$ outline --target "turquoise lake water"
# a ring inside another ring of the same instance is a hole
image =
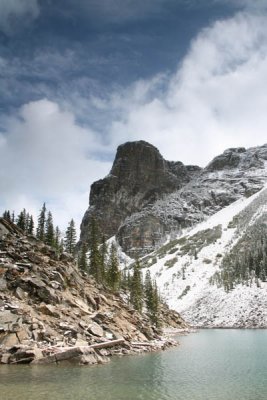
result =
[[[180,346],[166,351],[145,355],[125,357],[114,359],[107,365],[91,367],[39,366],[0,366],[0,400],[42,400],[46,399],[59,400],[178,400],[267,400],[267,330],[201,330],[197,333],[179,337]]]

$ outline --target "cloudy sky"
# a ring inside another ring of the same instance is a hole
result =
[[[44,200],[53,213],[56,221],[63,229],[72,216],[78,225],[88,204],[88,197],[91,183],[107,174],[111,166],[117,145],[130,140],[146,140],[157,146],[166,159],[204,166],[227,147],[260,145],[267,142],[267,0],[0,0],[0,213],[5,209],[19,211],[24,207],[36,215]]]

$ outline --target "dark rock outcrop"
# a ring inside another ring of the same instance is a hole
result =
[[[114,236],[127,217],[152,205],[158,200],[171,193],[179,189],[187,183],[202,170],[196,166],[186,166],[179,162],[170,162],[165,160],[154,146],[144,141],[129,142],[119,146],[117,152],[114,163],[109,175],[103,179],[92,184],[90,195],[90,205],[84,216],[81,226],[81,235],[80,240],[84,242],[88,241],[89,230],[90,222],[93,216],[97,221],[100,229],[107,237]],[[157,220],[150,219],[149,222],[152,232],[157,225]],[[155,243],[158,239],[158,234],[162,236],[161,232],[155,232]],[[145,244],[145,232],[142,240]]]
[[[245,148],[242,147],[238,148],[231,148],[224,151],[224,153],[214,158],[210,164],[206,168],[207,171],[213,171],[211,172],[226,170],[230,170],[235,168],[239,168],[243,170],[247,170],[253,168],[263,168],[264,164],[264,153],[255,151],[254,152],[248,151]]]

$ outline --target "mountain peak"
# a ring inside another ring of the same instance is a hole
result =
[[[247,149],[240,147],[227,149],[220,155],[214,158],[204,170],[196,166],[185,166],[182,162],[166,161],[156,147],[144,141],[122,143],[119,147],[110,174],[105,178],[94,183],[91,188],[89,208],[86,212],[81,225],[81,242],[88,242],[89,223],[93,217],[97,220],[101,231],[108,237],[115,235],[122,249],[131,257],[142,256],[152,251],[164,241],[170,235],[176,235],[184,229],[194,225],[240,198],[250,196],[262,188],[267,179],[266,163],[267,159],[267,145]]]
[[[88,227],[93,217],[97,220],[101,230],[107,237],[111,237],[117,233],[120,226],[125,222],[126,218],[150,206],[165,196],[179,189],[192,179],[193,176],[201,170],[197,167],[193,168],[184,166],[181,162],[174,163],[165,160],[156,147],[144,141],[138,141],[124,143],[118,147],[115,159],[109,175],[103,179],[96,182],[91,186],[90,199],[90,205],[83,219],[81,226],[81,241],[85,242],[88,241]],[[142,246],[141,241],[137,246]],[[151,242],[155,239],[148,239]]]

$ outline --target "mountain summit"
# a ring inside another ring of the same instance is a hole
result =
[[[261,190],[267,178],[266,164],[267,160],[267,145],[246,149],[241,147],[228,149],[222,154],[216,157],[203,169],[196,166],[186,166],[180,162],[166,161],[154,146],[144,141],[128,142],[118,147],[117,153],[111,170],[108,176],[94,183],[91,187],[89,207],[84,216],[81,226],[81,242],[88,242],[90,220],[95,217],[102,232],[108,238],[116,235],[117,240],[125,253],[132,257],[143,256],[160,246],[169,235],[177,235],[184,229],[193,226],[237,200],[243,197],[248,197]]]

